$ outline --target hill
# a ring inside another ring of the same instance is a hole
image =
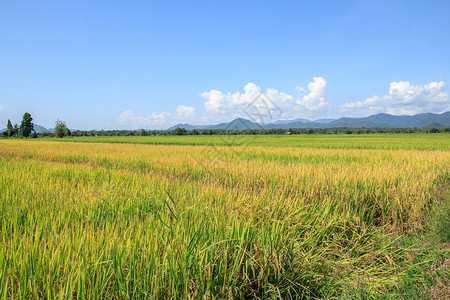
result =
[[[309,121],[305,119],[282,120],[262,125],[243,118],[237,118],[227,123],[223,123],[212,125],[202,125],[178,124],[167,129],[172,130],[178,127],[184,128],[188,130],[197,129],[213,129],[232,130],[263,129],[272,129],[279,128],[283,129],[294,128],[340,128],[344,127],[351,128],[406,128],[441,127],[450,127],[450,111],[439,114],[426,113],[409,116],[398,116],[382,113],[361,118],[352,118],[344,117],[337,119],[320,119],[313,121]]]

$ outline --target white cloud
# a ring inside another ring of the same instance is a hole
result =
[[[166,126],[169,122],[169,118],[171,114],[167,112],[163,112],[159,113],[154,112],[150,115],[146,116],[142,116],[136,115],[131,110],[127,110],[120,115],[118,120],[118,124],[120,128],[132,129],[147,128],[164,128],[160,126]]]
[[[181,105],[176,108],[176,115],[172,115],[171,113],[167,112],[159,112],[161,113],[154,112],[147,116],[138,115],[134,114],[132,110],[128,110],[122,113],[119,117],[117,121],[117,125],[121,128],[126,129],[165,129],[177,123],[191,122],[191,121],[195,120],[195,108],[188,106]]]
[[[327,83],[325,79],[321,77],[314,77],[313,80],[315,81],[308,83],[308,88],[310,92],[306,95],[304,95],[302,99],[297,101],[297,103],[305,106],[309,108],[314,110],[323,103],[328,103],[328,94],[326,90]],[[304,91],[304,88],[296,88],[300,91]]]
[[[450,110],[450,98],[448,93],[444,88],[445,82],[432,82],[426,85],[412,85],[407,81],[401,82],[392,82],[390,85],[389,94],[384,96],[374,96],[366,99],[366,101],[346,103],[340,106],[340,111],[344,113],[349,113],[356,116],[364,116],[382,112],[397,115],[411,115],[420,113],[431,112],[439,113]]]
[[[275,89],[267,89],[265,92],[282,111],[284,119],[295,118],[316,118],[350,116],[365,116],[382,112],[397,115],[410,115],[419,113],[430,112],[438,113],[450,110],[450,98],[448,92],[444,88],[444,82],[434,82],[424,85],[411,85],[408,81],[390,83],[389,95],[370,97],[363,101],[351,102],[339,105],[331,103],[327,87],[327,81],[321,77],[314,77],[306,89],[302,87],[297,87],[298,95],[297,97],[279,91]],[[226,93],[215,90],[201,94],[206,100],[205,107],[209,115],[215,115],[219,122],[229,120],[236,116],[243,116],[244,106],[241,104],[249,104],[262,89],[250,82],[244,88],[244,93]]]
[[[203,124],[213,124],[221,122],[227,122],[237,117],[241,117],[265,123],[279,119],[304,118],[312,119],[328,117],[355,116],[365,116],[382,112],[397,115],[408,115],[426,112],[433,112],[438,113],[450,110],[450,98],[448,92],[444,88],[444,82],[432,82],[426,85],[411,85],[408,81],[390,83],[389,95],[370,97],[363,101],[353,102],[337,105],[332,103],[327,88],[327,81],[321,77],[314,77],[312,82],[308,84],[307,88],[297,87],[298,95],[294,96],[270,87],[264,91],[254,83],[249,83],[245,85],[242,92],[223,92],[214,89],[200,94],[204,101],[204,112],[197,113],[195,107],[179,105],[173,115],[169,112],[153,113],[147,116],[135,115],[130,109],[120,115],[118,123],[121,128],[137,129],[142,128],[163,129],[176,124],[185,122],[196,125]],[[258,112],[269,112],[260,118],[253,118],[251,109]],[[262,91],[268,98],[261,99]]]
[[[206,101],[204,105],[205,109],[210,112],[214,112],[224,114],[224,110],[226,111],[230,110],[234,111],[236,106],[240,106],[251,103],[261,92],[261,89],[256,85],[252,83],[248,83],[244,88],[244,93],[237,92],[233,94],[229,93],[226,94],[220,91],[214,89],[208,92],[203,92],[201,95]]]
[[[195,108],[193,107],[181,105],[179,105],[176,110],[177,114],[177,116],[187,118],[193,117],[195,113]]]
[[[204,100],[204,113],[197,114],[195,108],[190,106],[180,105],[176,108],[175,115],[168,112],[153,113],[147,116],[139,115],[134,114],[132,110],[127,110],[120,115],[117,123],[120,128],[138,129],[141,128],[164,129],[179,123],[204,124],[210,124],[222,122],[227,122],[237,117],[241,117],[264,123],[281,118],[309,117],[323,113],[332,106],[328,101],[328,94],[326,90],[327,83],[323,77],[313,77],[314,81],[309,83],[307,92],[304,88],[298,88],[298,90],[303,96],[299,98],[272,88],[267,89],[264,93],[268,98],[258,98],[263,91],[260,87],[253,83],[249,83],[243,87],[243,92],[227,93],[220,91],[214,89],[208,92],[200,93]],[[255,117],[253,109],[259,110],[259,115]],[[270,116],[264,113],[272,114]]]
[[[269,88],[264,92],[270,100],[268,104],[273,103],[282,113],[283,118],[307,117],[311,117],[322,114],[333,108],[332,104],[328,101],[329,96],[326,90],[327,83],[325,79],[321,77],[314,77],[312,82],[308,84],[308,90],[297,86],[297,90],[300,94],[298,98],[273,88]],[[244,88],[244,93],[226,93],[214,90],[200,94],[205,100],[204,106],[206,110],[205,119],[208,121],[220,122],[229,120],[236,117],[246,117],[246,108],[250,105],[258,105],[253,101],[263,92],[261,88],[253,83],[249,83]],[[267,117],[263,122],[268,122],[273,121]]]
[[[297,105],[296,110],[298,112],[303,112],[302,117],[322,117],[327,116],[329,111],[335,108],[329,101],[329,94],[327,91],[327,83],[325,79],[321,77],[314,77],[312,82],[308,83],[308,88],[309,92],[301,97],[302,98],[295,101]],[[305,88],[297,87],[297,91],[299,91],[300,95],[306,92]]]
[[[0,111],[4,111],[4,108],[1,104],[0,107]]]

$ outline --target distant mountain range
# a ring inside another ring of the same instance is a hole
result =
[[[337,119],[333,119],[327,118],[319,119],[311,121],[307,119],[297,118],[299,119],[284,120],[280,120],[272,122],[267,123],[270,124],[286,124],[298,122],[307,123],[313,122],[314,123],[320,123],[327,124]]]
[[[450,127],[450,111],[439,114],[429,113],[418,114],[410,116],[398,116],[382,113],[361,118],[355,118],[323,119],[319,119],[311,121],[306,119],[279,120],[262,125],[243,118],[237,118],[227,123],[223,123],[212,125],[192,125],[185,123],[174,125],[166,130],[173,130],[178,127],[188,130],[199,129],[197,130],[208,129],[239,130],[256,129],[272,129],[279,128],[283,129],[296,128],[383,128],[433,128],[431,127],[440,128]],[[35,131],[38,133],[49,132],[54,132],[53,128],[48,129],[40,125],[34,124]],[[4,127],[0,132],[7,130]]]
[[[222,123],[214,125],[192,125],[184,123],[175,125],[166,130],[172,130],[178,127],[189,130],[198,129],[198,130],[205,129],[240,130],[253,129],[268,129],[279,128],[283,129],[296,128],[415,128],[432,127],[441,128],[450,127],[450,111],[440,114],[428,113],[418,114],[410,116],[398,116],[382,113],[361,118],[350,118],[328,119],[321,119],[310,121],[305,119],[281,120],[262,125],[243,118],[238,118],[227,123]]]

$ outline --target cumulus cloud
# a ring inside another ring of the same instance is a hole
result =
[[[204,105],[205,109],[210,112],[223,113],[223,110],[233,110],[234,107],[238,106],[242,106],[243,104],[247,104],[254,100],[257,95],[261,93],[260,87],[252,83],[248,83],[244,88],[244,93],[237,92],[232,94],[230,93],[225,93],[218,91],[214,89],[208,92],[203,92],[201,95],[206,101]]]
[[[445,82],[431,82],[425,85],[411,85],[409,81],[394,82],[390,84],[389,94],[384,96],[375,96],[368,98],[363,101],[349,102],[340,105],[332,103],[327,88],[327,81],[321,77],[314,77],[312,81],[308,84],[307,88],[297,87],[298,96],[290,95],[271,88],[263,92],[283,111],[283,118],[316,118],[350,116],[365,116],[378,113],[387,113],[395,115],[410,115],[419,113],[430,112],[438,113],[450,110],[450,98],[448,93],[444,88]],[[243,105],[251,102],[257,94],[262,92],[261,88],[250,82],[244,89],[244,93],[225,93],[215,90],[208,92],[202,93],[202,97],[206,99],[205,108],[210,114],[214,114],[218,119],[231,118],[230,113],[236,115],[243,112]]]
[[[244,87],[244,93],[237,92],[232,94],[231,92],[225,93],[214,89],[208,92],[204,92],[200,95],[205,99],[204,107],[206,111],[200,119],[204,122],[224,122],[237,117],[243,117],[245,114],[245,109],[261,92],[260,88],[251,82]]]
[[[118,124],[120,128],[132,129],[147,128],[161,128],[169,123],[169,119],[171,115],[170,113],[166,112],[157,113],[155,112],[147,116],[135,115],[131,110],[127,110],[120,115],[118,119]]]
[[[120,128],[129,129],[138,129],[142,128],[149,129],[165,129],[177,123],[188,122],[194,120],[195,116],[195,108],[189,106],[179,105],[176,109],[176,114],[174,115],[168,112],[159,112],[161,113],[154,112],[147,116],[137,115],[131,110],[127,110],[120,115],[118,119],[117,123]]]
[[[244,117],[249,105],[262,105],[262,103],[258,104],[258,97],[263,91],[267,98],[264,102],[264,104],[272,107],[268,109],[273,111],[275,106],[284,118],[307,117],[313,117],[333,108],[333,106],[329,101],[329,96],[326,89],[327,83],[325,79],[321,77],[314,77],[312,82],[308,83],[308,89],[297,87],[299,94],[298,98],[270,87],[265,92],[258,86],[253,83],[247,84],[244,88],[244,93],[237,92],[235,93],[225,93],[214,89],[208,92],[200,94],[205,100],[204,106],[206,110],[207,119],[212,120],[214,116],[216,121],[228,121],[233,117]],[[265,122],[274,121],[269,118],[265,118]]]
[[[308,86],[309,93],[305,95],[299,100],[296,101],[297,104],[301,106],[303,110],[304,110],[308,113],[320,112],[328,109],[332,109],[333,107],[329,100],[329,95],[326,89],[327,83],[325,79],[321,77],[314,77],[312,82],[309,83]],[[297,88],[298,91],[305,91],[305,89],[301,88]]]
[[[368,98],[364,101],[358,102],[346,103],[340,106],[340,111],[344,113],[350,112],[353,115],[368,115],[382,112],[397,115],[410,115],[428,112],[442,112],[450,110],[450,98],[448,93],[444,88],[445,83],[441,81],[439,82],[432,82],[423,86],[419,85],[412,85],[407,81],[393,82],[390,85],[389,94],[384,96],[375,96]]]
[[[176,110],[177,114],[177,116],[182,117],[187,117],[189,118],[194,116],[195,112],[195,108],[193,107],[181,105],[179,105]]]
[[[143,128],[164,129],[175,124],[187,122],[191,124],[212,124],[222,122],[227,122],[240,116],[261,123],[266,123],[280,119],[304,118],[311,119],[328,117],[355,116],[361,117],[382,112],[397,115],[409,115],[426,112],[433,112],[438,113],[450,110],[450,98],[448,93],[444,88],[444,82],[431,82],[425,85],[411,85],[408,81],[391,82],[388,95],[380,96],[373,96],[362,101],[332,104],[327,88],[327,81],[322,77],[313,77],[313,81],[309,82],[307,88],[297,87],[297,95],[293,95],[271,88],[265,90],[253,83],[247,83],[241,92],[224,92],[213,89],[199,94],[204,100],[204,111],[199,113],[192,106],[179,105],[176,109],[176,113],[172,114],[168,112],[153,113],[147,116],[139,116],[128,110],[121,114],[118,122],[122,128],[130,128],[134,129]]]

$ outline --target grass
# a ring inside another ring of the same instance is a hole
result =
[[[219,137],[156,137],[110,138],[115,143],[83,143],[91,140],[85,138],[63,139],[64,143],[47,140],[0,140],[0,297],[19,299],[112,299],[232,299],[255,298],[331,299],[352,298],[362,299],[429,298],[445,296],[448,285],[448,203],[450,155],[446,135],[385,136],[377,135],[374,142],[363,136],[296,136],[256,137],[245,146],[235,147],[217,146]],[[132,140],[151,144],[133,144]],[[95,142],[109,140],[98,137]]]
[[[62,139],[58,138],[43,138],[37,140],[57,141],[116,143],[148,144],[159,145],[199,145],[222,146],[242,146],[287,147],[318,148],[349,149],[399,149],[422,150],[450,150],[450,142],[449,135],[444,133],[440,134],[423,134],[354,134],[350,135],[342,134],[326,134],[298,135],[220,135],[206,136],[202,135],[196,136],[131,136],[109,137],[105,136],[93,137],[70,137]]]

